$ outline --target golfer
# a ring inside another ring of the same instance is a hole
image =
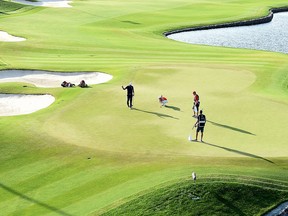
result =
[[[193,91],[194,99],[193,110],[194,114],[193,117],[197,117],[199,113],[199,108],[200,104],[199,95],[195,92],[197,91]]]
[[[161,104],[160,109],[162,106],[166,106],[166,105],[168,102],[167,98],[162,95],[159,97],[159,103]]]
[[[206,117],[203,113],[201,109],[200,112],[200,114],[197,118],[197,122],[195,124],[195,128],[197,125],[196,135],[196,139],[193,141],[198,141],[198,133],[201,132],[201,142],[203,142],[203,137],[204,129],[206,121]]]
[[[130,81],[129,85],[127,85],[124,89],[123,85],[122,88],[123,90],[127,90],[127,105],[131,110],[133,105],[132,102],[134,94],[134,88],[131,82]]]

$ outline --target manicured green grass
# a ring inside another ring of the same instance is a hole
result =
[[[205,177],[216,174],[225,179],[226,175],[248,176],[252,178],[287,185],[288,173],[287,131],[288,127],[287,78],[288,60],[286,54],[250,50],[190,45],[170,40],[163,36],[163,32],[182,27],[224,22],[262,16],[268,13],[269,7],[279,7],[288,3],[282,0],[248,1],[216,1],[178,0],[138,1],[118,0],[92,1],[73,1],[72,8],[37,8],[20,13],[16,8],[8,15],[1,15],[0,28],[14,35],[27,38],[26,42],[12,43],[0,42],[0,69],[36,69],[62,71],[99,71],[112,74],[114,78],[109,82],[86,89],[40,88],[24,83],[0,83],[0,93],[50,93],[57,99],[50,107],[29,115],[0,117],[0,208],[3,215],[96,215],[147,193],[152,194],[164,185],[168,187],[178,181],[189,177],[192,171],[196,171],[203,186],[213,189],[213,199],[217,204],[216,193],[221,189],[220,184],[211,184]],[[206,126],[204,139],[206,143],[187,142],[188,135],[196,133],[190,130],[195,121],[192,117],[192,90],[199,92],[202,107],[209,121]],[[135,110],[129,110],[126,106],[126,93],[120,88],[131,81],[135,84]],[[257,210],[246,210],[259,215],[263,208],[271,207],[282,200],[276,198],[255,204]],[[246,198],[249,189],[261,193],[268,192],[262,183],[260,188],[242,186],[243,182],[231,186],[244,190],[242,198]],[[168,108],[159,108],[157,98],[161,93],[169,99]],[[228,190],[227,199],[235,195]],[[170,186],[177,191],[178,185]],[[275,194],[273,189],[268,191]]]

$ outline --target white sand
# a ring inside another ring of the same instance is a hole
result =
[[[58,87],[62,88],[61,83],[65,80],[72,83],[78,85],[83,78],[88,85],[103,83],[108,81],[112,79],[112,75],[97,72],[75,73],[65,73],[40,71],[22,70],[2,70],[0,73],[0,83],[7,82],[19,82],[30,83],[35,85],[39,87]],[[39,110],[47,107],[53,103],[55,99],[50,95],[34,95],[4,94],[0,94],[0,116],[12,116],[17,115],[28,114]],[[76,88],[81,88],[79,87],[73,87]]]
[[[71,3],[71,1],[65,0],[39,0],[36,2],[29,1],[23,0],[12,0],[13,2],[29,5],[35,6],[52,7],[56,7],[63,8],[72,7],[68,4]]]
[[[11,35],[6,32],[2,31],[0,31],[0,41],[7,42],[17,42],[24,41],[27,39],[23,38],[14,36]]]
[[[7,82],[20,82],[29,83],[33,84],[38,87],[45,87],[50,88],[57,87],[61,87],[61,83],[65,80],[65,81],[70,82],[78,86],[81,80],[85,80],[88,85],[104,83],[112,79],[112,76],[108,74],[97,72],[85,72],[79,73],[81,72],[69,73],[40,71],[26,70],[2,70],[0,73],[0,83]]]
[[[52,104],[55,100],[54,96],[48,95],[31,95],[11,94],[0,94],[0,116],[11,116],[25,114],[29,114],[39,110],[47,107]]]

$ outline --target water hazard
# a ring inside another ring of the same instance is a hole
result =
[[[219,46],[237,48],[243,48],[259,50],[271,51],[275,52],[288,53],[288,12],[282,12],[280,13],[275,13],[271,22],[267,23],[248,26],[243,26],[223,28],[210,29],[206,30],[201,30],[182,32],[168,35],[167,37],[171,39],[192,44],[197,44],[215,46]]]

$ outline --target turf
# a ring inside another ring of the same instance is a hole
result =
[[[287,76],[288,60],[285,54],[252,50],[190,45],[170,40],[162,36],[165,31],[185,27],[253,18],[266,15],[269,8],[285,6],[286,2],[282,0],[248,1],[192,1],[184,0],[132,1],[126,0],[88,1],[73,1],[72,8],[25,8],[19,11],[14,4],[6,2],[0,6],[2,11],[13,8],[8,15],[2,14],[0,18],[1,29],[28,40],[20,43],[0,43],[0,69],[35,69],[57,71],[100,71],[113,75],[113,81],[86,89],[45,89],[22,83],[0,84],[0,93],[49,93],[57,98],[53,105],[34,114],[0,118],[0,192],[0,206],[2,215],[95,215],[145,193],[189,176],[193,170],[203,176],[214,174],[225,175],[231,174],[278,181],[287,183],[287,141],[288,99]],[[205,130],[205,143],[187,142],[188,135],[196,133],[190,130],[195,121],[192,117],[192,90],[199,92],[201,105],[208,120]],[[129,110],[126,106],[126,93],[120,88],[131,81],[135,84],[135,110]],[[157,99],[161,93],[169,100],[168,108],[160,108]],[[271,200],[270,207],[277,203]]]
[[[27,12],[31,13],[32,10],[36,11],[40,9],[35,9],[35,7],[26,5],[24,5],[12,2],[6,1],[1,0],[0,3],[0,19],[5,18],[8,16],[10,16],[15,15],[13,16],[25,14]]]
[[[208,177],[210,181],[201,181],[196,183],[191,180],[183,180],[167,187],[158,189],[130,201],[115,209],[109,211],[102,215],[131,215],[132,211],[134,215],[256,215],[260,213],[265,213],[272,203],[278,203],[284,200],[283,197],[287,197],[287,192],[280,190],[268,188],[258,182],[253,182],[253,180],[242,179],[241,181],[233,179],[232,183],[226,180],[225,182],[218,181],[224,177],[222,175],[221,178],[215,178]]]

